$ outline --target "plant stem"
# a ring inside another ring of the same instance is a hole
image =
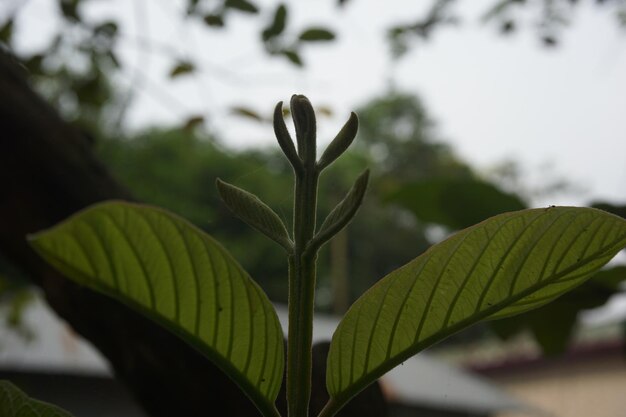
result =
[[[289,258],[289,320],[287,362],[287,391],[288,417],[307,417],[311,390],[312,354],[312,334],[314,307],[314,296],[316,276],[316,264],[317,252],[309,253],[306,249],[307,244],[314,235],[316,221],[317,189],[319,174],[314,166],[305,164],[305,169],[300,175],[296,175],[296,180],[294,206],[294,253]]]

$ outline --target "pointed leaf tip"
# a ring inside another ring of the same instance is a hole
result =
[[[352,143],[356,136],[358,129],[359,122],[356,113],[352,112],[348,120],[333,140],[328,146],[322,155],[322,156],[318,162],[318,168],[320,171],[324,169],[328,166],[344,153]]]
[[[364,195],[366,191],[369,178],[369,169],[367,169],[356,179],[354,184],[342,201],[330,212],[322,224],[319,231],[310,244],[310,248],[319,248],[334,236],[350,222],[358,210],[363,200]]]
[[[225,182],[218,178],[216,182],[219,194],[226,205],[235,215],[248,224],[261,232],[284,247],[289,253],[292,249],[292,243],[286,228],[283,222],[275,212],[255,195],[231,184]]]

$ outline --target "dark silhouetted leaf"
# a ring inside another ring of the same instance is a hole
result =
[[[189,118],[184,122],[183,129],[187,131],[192,131],[196,128],[200,126],[204,123],[205,119],[203,116],[194,116]]]
[[[515,195],[503,192],[491,184],[477,180],[469,179],[445,179],[439,178],[410,183],[403,186],[398,190],[387,197],[387,201],[398,204],[412,211],[419,220],[424,222],[441,224],[454,230],[468,227],[494,215],[509,211],[515,211],[525,208],[525,204]]]
[[[316,41],[330,41],[335,39],[335,36],[333,32],[324,28],[312,27],[303,31],[299,36],[299,40],[307,42]]]
[[[225,0],[224,7],[238,10],[244,12],[254,14],[258,13],[258,9],[256,5],[246,0]]]
[[[208,26],[215,27],[223,27],[224,23],[223,16],[218,14],[209,14],[205,16],[204,16],[203,20]]]
[[[281,54],[287,58],[290,62],[299,67],[303,67],[303,62],[298,52],[297,52],[293,50],[284,50],[280,51],[280,55]]]
[[[262,33],[262,37],[263,41],[267,41],[275,37],[280,35],[284,30],[286,26],[287,16],[287,9],[284,4],[280,4],[275,11],[273,19],[269,26],[264,29]]]
[[[170,78],[175,78],[183,75],[192,74],[195,70],[195,66],[192,62],[186,61],[180,61],[175,64],[169,73]]]

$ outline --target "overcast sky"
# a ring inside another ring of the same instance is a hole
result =
[[[390,0],[386,2],[353,0],[342,10],[335,8],[335,1],[291,1],[289,29],[295,34],[306,25],[324,24],[338,31],[338,41],[328,45],[312,46],[304,51],[305,69],[300,71],[280,58],[269,59],[263,51],[257,36],[277,1],[260,1],[267,16],[261,19],[234,13],[228,17],[228,31],[207,30],[205,26],[178,19],[184,1],[92,1],[86,11],[89,18],[97,21],[111,16],[121,19],[123,38],[118,50],[127,69],[118,81],[126,89],[137,89],[137,96],[127,121],[132,128],[180,121],[189,115],[206,114],[209,125],[232,147],[273,144],[272,128],[229,115],[229,106],[245,104],[268,116],[278,100],[288,101],[292,93],[305,93],[315,104],[332,106],[335,116],[320,120],[320,142],[326,142],[346,119],[349,111],[386,91],[390,86],[422,97],[442,136],[453,145],[459,155],[484,170],[508,158],[518,161],[526,171],[526,182],[536,187],[549,165],[548,176],[565,178],[586,192],[537,202],[543,204],[582,204],[594,198],[626,201],[626,117],[626,29],[620,32],[611,15],[589,5],[579,8],[573,27],[564,33],[560,47],[548,49],[541,46],[533,29],[524,31],[512,37],[500,37],[494,27],[480,23],[480,15],[493,0],[461,2],[460,14],[464,19],[459,27],[441,28],[428,43],[419,42],[405,58],[395,62],[391,60],[384,33],[389,24],[403,22],[423,12],[425,2]],[[29,0],[18,29],[21,48],[39,48],[55,28],[53,0]],[[171,52],[164,54],[161,45],[169,45],[174,54],[198,62],[199,74],[171,81],[166,76],[172,62]],[[153,41],[152,51],[145,49],[145,41]]]

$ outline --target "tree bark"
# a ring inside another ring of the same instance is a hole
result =
[[[20,64],[5,52],[0,51],[0,220],[0,251],[9,260],[28,274],[35,285],[40,287],[53,310],[79,334],[93,344],[109,361],[117,377],[124,382],[147,412],[154,417],[186,416],[259,416],[258,411],[233,382],[203,356],[166,330],[114,300],[72,283],[39,259],[26,243],[26,235],[49,227],[90,204],[109,199],[132,199],[130,193],[118,183],[93,154],[90,142],[81,131],[65,122],[53,109],[30,88]],[[279,395],[279,409],[284,409],[284,392]],[[323,384],[315,389],[326,391]],[[325,366],[324,360],[316,366]]]

